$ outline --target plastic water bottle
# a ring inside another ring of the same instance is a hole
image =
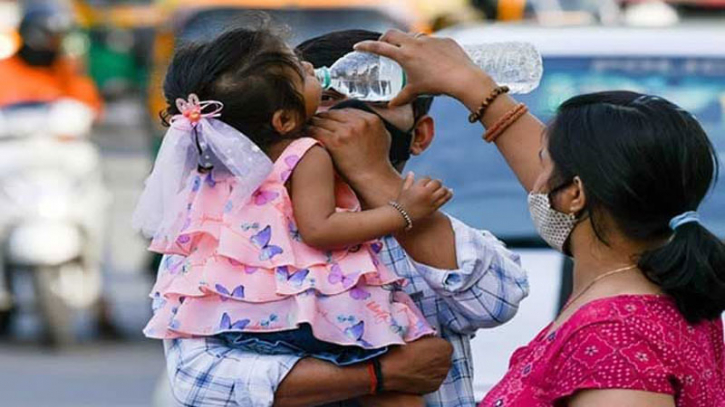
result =
[[[401,67],[393,60],[370,53],[351,52],[339,59],[330,67],[317,68],[315,72],[324,89],[333,89],[350,97],[366,101],[388,101],[395,97],[406,84],[406,76]],[[500,85],[507,85],[512,93],[528,93],[539,85],[543,72],[542,57],[532,44],[521,42],[502,42],[473,45],[463,47],[473,62],[485,71]]]

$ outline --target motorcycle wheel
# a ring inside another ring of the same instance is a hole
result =
[[[15,309],[13,308],[8,310],[0,311],[0,337],[5,337],[10,335],[14,317],[15,315]]]
[[[17,312],[17,309],[13,300],[13,304],[7,309],[0,310],[0,338],[9,336],[12,330],[13,322]],[[11,275],[11,271],[6,265],[3,269],[5,270],[4,277],[0,277],[5,279],[4,283],[7,290],[12,294],[13,288]]]
[[[43,322],[44,332],[43,343],[52,349],[56,349],[72,345],[76,341],[73,319],[74,312],[57,293],[58,280],[61,275],[62,269],[64,265],[54,266],[40,267],[33,272],[33,276],[40,313]]]

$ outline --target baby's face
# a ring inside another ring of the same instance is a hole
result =
[[[316,112],[320,103],[322,92],[321,85],[315,76],[313,66],[308,62],[303,61],[301,64],[303,69],[304,77],[303,83],[301,85],[301,92],[304,98],[306,114],[306,119],[311,118]]]

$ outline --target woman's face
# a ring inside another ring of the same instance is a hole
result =
[[[581,185],[577,177],[571,182],[558,185],[551,185],[551,179],[555,172],[555,164],[551,158],[547,147],[548,143],[548,139],[545,135],[542,139],[542,145],[539,151],[539,160],[541,167],[541,171],[533,186],[532,192],[549,194],[552,208],[562,213],[568,213],[577,212],[576,208],[581,207]]]
[[[546,145],[546,141],[545,137],[542,141],[542,146],[539,152],[539,160],[541,167],[541,171],[533,186],[532,192],[541,193],[549,193],[549,180],[553,174],[554,166],[553,162],[550,157]]]

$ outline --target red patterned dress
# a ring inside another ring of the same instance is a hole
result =
[[[548,326],[530,343],[513,354],[508,372],[479,405],[479,407],[551,407],[579,390],[590,389],[620,389],[637,390],[674,395],[677,407],[725,407],[725,378],[723,352],[723,327],[722,320],[704,321],[694,325],[687,323],[670,297],[653,295],[623,295],[593,301],[585,305],[560,327],[550,334]]]

